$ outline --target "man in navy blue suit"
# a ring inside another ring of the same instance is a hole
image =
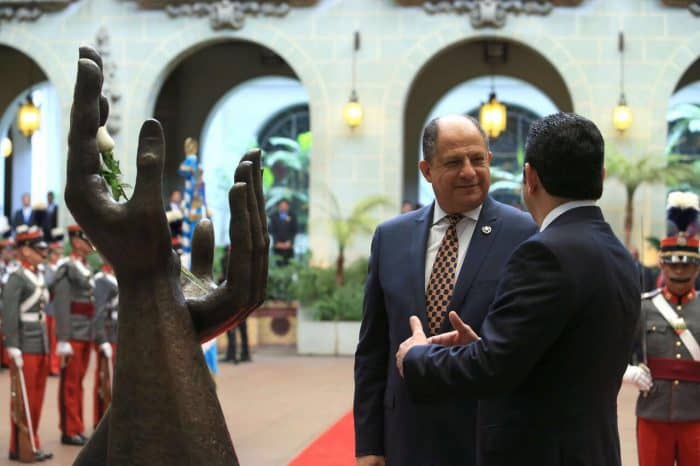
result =
[[[445,316],[448,310],[455,310],[463,320],[478,330],[495,293],[495,288],[508,258],[517,245],[536,232],[536,227],[529,215],[495,201],[488,196],[490,181],[489,167],[492,155],[488,148],[488,139],[476,120],[463,116],[449,116],[430,121],[423,134],[424,159],[418,164],[423,175],[432,185],[437,202],[387,221],[378,227],[373,238],[360,337],[355,359],[355,382],[354,413],[357,465],[429,466],[434,465],[473,465],[475,457],[476,398],[451,399],[431,406],[416,404],[409,399],[406,387],[396,368],[394,356],[400,342],[411,335],[407,322],[410,315],[429,316],[437,332],[450,328]]]
[[[449,316],[455,330],[427,341],[419,316],[409,320],[414,335],[402,344],[395,358],[413,400],[437,406],[451,399],[479,398],[478,464],[485,466],[617,466],[621,464],[617,423],[616,399],[633,343],[633,334],[640,311],[639,274],[632,257],[612,232],[594,201],[601,197],[604,174],[602,137],[593,123],[578,115],[558,113],[532,124],[526,145],[523,197],[541,231],[520,245],[509,259],[494,301],[478,333],[481,339],[454,313]]]

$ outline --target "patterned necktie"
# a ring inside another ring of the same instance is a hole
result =
[[[458,239],[456,231],[456,224],[464,217],[460,214],[454,214],[444,217],[450,223],[439,247],[430,277],[426,295],[426,306],[430,335],[437,334],[445,317],[448,305],[452,295],[455,281],[455,275],[458,259]]]

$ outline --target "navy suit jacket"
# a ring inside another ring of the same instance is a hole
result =
[[[433,203],[419,210],[404,214],[386,222],[376,229],[372,243],[369,272],[365,290],[363,317],[355,361],[355,381],[354,414],[357,456],[374,454],[386,456],[389,465],[407,466],[454,465],[474,465],[476,399],[447,400],[436,405],[427,406],[413,403],[395,366],[395,354],[400,343],[410,336],[409,317],[416,314],[427,327],[425,299],[425,259],[428,238],[433,219]],[[486,197],[457,281],[449,309],[457,311],[466,322],[478,329],[493,299],[498,281],[508,258],[517,245],[536,232],[536,226],[529,215]],[[451,329],[449,321],[445,319],[443,331]]]
[[[479,332],[483,339],[468,345],[450,348],[434,345],[416,346],[409,351],[404,362],[405,379],[414,400],[426,401],[479,397],[478,464],[485,466],[619,466],[621,462],[617,424],[616,399],[633,344],[633,332],[640,313],[640,290],[638,269],[628,251],[616,238],[597,207],[579,207],[564,213],[547,228],[520,245],[508,263],[495,300]]]

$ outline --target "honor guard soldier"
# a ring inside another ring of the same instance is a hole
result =
[[[53,454],[40,450],[38,430],[44,396],[49,369],[49,357],[48,335],[44,310],[49,296],[42,274],[37,269],[44,259],[48,246],[43,240],[42,230],[35,226],[30,228],[23,224],[16,229],[16,247],[21,266],[10,275],[3,291],[2,301],[3,303],[2,314],[6,350],[11,360],[11,425],[9,458],[26,462],[42,461],[51,458]]]
[[[117,327],[119,298],[117,281],[113,270],[109,264],[104,262],[100,270],[95,276],[95,304],[96,312],[94,332],[97,355],[97,368],[94,387],[94,426],[98,424],[111,402],[111,385],[117,339]]]
[[[637,365],[628,367],[623,380],[637,386],[640,390],[636,412],[638,417],[637,432],[638,453],[640,466],[700,466],[700,348],[697,339],[700,335],[700,303],[694,285],[700,271],[700,241],[686,232],[698,217],[699,203],[698,196],[692,193],[673,192],[669,194],[667,211],[669,220],[675,231],[660,242],[660,267],[665,279],[665,287],[642,295],[642,310],[638,332],[639,360]]]
[[[2,296],[2,289],[12,271],[17,268],[14,262],[14,251],[12,245],[12,239],[8,238],[0,239],[0,296]],[[7,368],[9,364],[9,358],[4,350],[2,326],[2,320],[1,316],[2,306],[0,299],[0,369]]]
[[[68,259],[64,257],[64,248],[63,244],[64,238],[64,231],[60,228],[55,228],[51,230],[51,240],[49,243],[49,254],[44,269],[44,275],[47,286],[52,291],[58,270],[63,263]],[[55,328],[55,318],[53,298],[51,298],[46,308],[47,321],[47,325],[49,333],[50,357],[50,368],[49,375],[54,376],[58,376],[60,372],[60,359],[56,352],[56,346],[57,342]]]
[[[69,445],[84,445],[86,441],[83,412],[83,380],[86,373],[93,342],[93,321],[95,316],[94,295],[94,282],[92,274],[86,262],[86,256],[94,251],[92,244],[78,225],[72,225],[67,228],[71,247],[71,253],[67,261],[59,267],[53,287],[54,298],[53,302],[56,321],[57,353],[62,360],[59,391],[59,407],[61,435],[61,443]]]

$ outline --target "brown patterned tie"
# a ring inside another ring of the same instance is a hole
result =
[[[426,294],[426,306],[430,335],[437,334],[445,317],[448,305],[452,295],[455,281],[455,273],[458,261],[458,239],[456,231],[456,224],[464,217],[460,214],[454,214],[444,217],[450,223],[439,247],[431,273]]]

